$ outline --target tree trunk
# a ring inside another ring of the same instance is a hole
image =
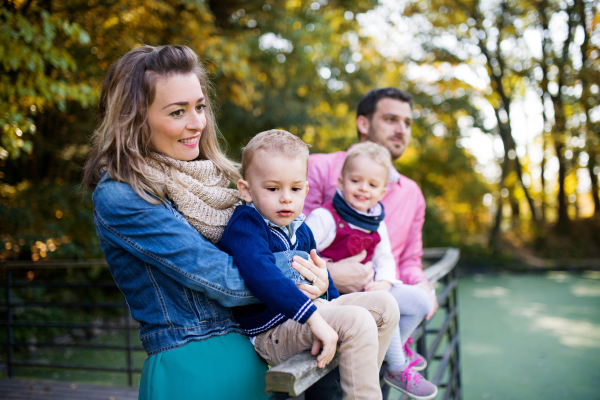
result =
[[[541,210],[540,221],[545,224],[546,218],[546,190],[545,192],[546,187],[546,183],[544,175],[545,170],[546,156],[545,152],[546,148],[546,137],[545,132],[542,132],[543,139],[542,143],[542,149],[541,172]],[[544,126],[546,121],[545,114],[544,112],[543,114]]]
[[[564,137],[566,130],[566,124],[564,112],[564,105],[562,99],[562,91],[566,78],[565,66],[568,64],[570,55],[569,50],[569,46],[573,42],[575,21],[573,16],[575,9],[575,5],[568,5],[566,12],[568,19],[568,29],[567,36],[562,45],[562,53],[561,57],[555,57],[554,61],[559,70],[557,82],[557,90],[556,95],[551,95],[548,90],[549,76],[549,69],[546,61],[549,57],[546,50],[547,40],[544,32],[549,32],[549,20],[547,14],[547,9],[548,5],[547,1],[540,1],[538,5],[539,17],[541,25],[543,29],[542,38],[542,58],[540,62],[540,66],[543,72],[543,76],[541,84],[544,96],[548,94],[552,100],[554,111],[554,125],[552,131],[552,136],[554,143],[557,158],[559,162],[559,171],[558,178],[559,190],[557,198],[558,208],[558,219],[555,226],[556,230],[559,234],[568,234],[570,230],[570,221],[567,208],[565,188],[565,179],[567,175],[567,167],[563,151],[565,146]]]
[[[514,189],[511,193],[510,198],[511,212],[512,210],[511,218],[512,228],[514,229],[519,227],[520,225],[520,217],[521,219],[520,210],[520,205],[518,200],[514,195]]]
[[[490,234],[489,242],[489,246],[492,250],[492,254],[497,254],[499,250],[499,245],[500,229],[502,220],[502,216],[503,202],[501,195],[498,199],[497,209],[494,220],[494,224]]]
[[[562,141],[555,139],[555,147],[556,155],[559,161],[558,181],[559,189],[557,197],[558,209],[558,217],[555,228],[560,233],[568,233],[570,230],[570,220],[568,214],[568,205],[566,201],[565,180],[567,173],[566,161],[564,155],[562,154],[564,147]]]
[[[489,240],[488,244],[491,249],[493,254],[497,254],[499,250],[500,238],[500,229],[502,221],[502,214],[503,202],[501,194],[498,199],[497,209],[494,220],[494,224],[490,232]],[[504,183],[506,178],[508,174],[509,160],[505,154],[502,164],[502,172],[501,179],[499,185],[499,192],[501,193],[502,189],[505,187]]]
[[[519,158],[516,154],[516,148],[515,150],[515,157],[516,171],[519,177],[519,181],[524,192],[532,215],[532,220],[534,221],[534,225],[536,225],[538,218],[537,213],[535,208],[535,204],[529,192],[528,188],[524,185],[523,176],[522,166],[520,162]]]
[[[598,139],[595,131],[595,127],[591,120],[590,116],[591,106],[588,100],[592,97],[590,91],[592,81],[590,77],[591,72],[588,57],[590,35],[585,12],[585,5],[583,0],[575,0],[575,5],[576,11],[579,16],[579,22],[583,28],[584,36],[581,46],[582,62],[582,66],[579,72],[579,78],[582,84],[582,94],[580,100],[580,105],[584,108],[586,115],[586,149],[589,156],[589,160],[587,165],[591,181],[591,192],[594,203],[594,217],[600,217],[600,199],[598,191],[598,176],[594,171],[595,166],[598,165],[596,158],[597,153],[596,148]]]
[[[496,51],[490,52],[487,46],[487,38],[479,38],[478,45],[482,53],[486,59],[492,89],[499,95],[501,101],[500,104],[491,104],[494,108],[497,122],[501,139],[502,139],[505,152],[505,161],[510,150],[515,151],[515,158],[516,170],[528,203],[532,216],[532,220],[537,227],[537,213],[532,199],[527,188],[523,185],[522,167],[519,159],[516,155],[516,147],[512,132],[510,117],[510,108],[512,97],[510,84],[505,84],[503,80],[508,69],[506,65],[506,61],[503,57],[499,49],[501,44],[500,39],[502,35],[496,36]],[[471,14],[476,21],[480,21],[478,27],[483,32],[483,16],[476,10],[470,10]],[[509,24],[500,14],[497,18],[497,27],[501,32],[508,27]],[[506,123],[502,123],[499,112],[501,108],[505,111],[508,119]],[[501,8],[507,12],[509,7],[508,1],[504,0],[501,4]],[[498,69],[493,68],[495,63]]]
[[[591,180],[591,193],[593,198],[594,204],[594,211],[593,216],[597,218],[600,214],[600,197],[598,191],[598,175],[594,171],[595,167],[598,165],[595,159],[596,153],[593,148],[593,144],[591,144],[588,138],[588,146],[587,144],[589,159],[587,167]],[[588,130],[588,135],[594,134]]]

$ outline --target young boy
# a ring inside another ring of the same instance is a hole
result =
[[[323,256],[335,261],[356,255],[363,251],[367,253],[363,263],[371,261],[375,272],[375,279],[364,288],[366,292],[377,290],[391,291],[398,302],[401,315],[400,326],[396,328],[386,355],[388,367],[383,379],[415,400],[426,400],[434,398],[437,394],[437,387],[422,377],[417,371],[423,370],[427,364],[424,358],[408,349],[408,343],[402,346],[401,332],[403,337],[408,338],[429,310],[428,303],[429,299],[422,290],[406,285],[396,279],[396,267],[386,226],[384,220],[384,209],[380,201],[385,194],[391,162],[390,152],[384,147],[372,142],[365,142],[354,146],[348,152],[339,179],[337,192],[332,201],[314,210],[307,219],[306,223],[314,233],[317,249]]]
[[[242,172],[244,179],[238,181],[238,190],[248,205],[237,207],[219,243],[220,248],[232,255],[248,287],[263,304],[233,308],[233,315],[251,339],[257,352],[271,365],[276,365],[301,352],[310,349],[315,356],[322,349],[317,359],[321,369],[334,358],[338,342],[341,384],[345,399],[381,399],[379,372],[386,351],[399,318],[397,304],[388,292],[353,293],[329,301],[322,299],[310,300],[276,267],[274,253],[296,250],[314,252],[316,245],[310,229],[303,223],[304,217],[301,213],[308,190],[307,175],[308,149],[306,144],[290,133],[280,130],[272,130],[256,135],[244,149],[242,159]]]

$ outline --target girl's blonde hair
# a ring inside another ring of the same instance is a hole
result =
[[[141,197],[153,203],[157,203],[165,199],[164,182],[154,180],[143,173],[142,166],[146,163],[145,158],[159,150],[153,148],[151,142],[152,134],[147,118],[148,110],[155,97],[157,81],[175,75],[186,75],[192,73],[198,77],[205,99],[206,126],[200,137],[198,159],[211,160],[230,181],[235,182],[241,177],[237,169],[238,165],[227,158],[221,149],[219,141],[222,137],[217,129],[209,95],[213,92],[206,70],[201,66],[195,53],[188,47],[179,45],[155,46],[144,45],[131,51],[110,66],[103,83],[99,107],[99,124],[92,136],[91,147],[84,169],[83,185],[90,190],[97,184],[99,174],[105,169],[112,179],[128,183]]]
[[[373,161],[385,167],[389,175],[389,171],[393,166],[391,160],[391,155],[388,149],[374,142],[367,141],[355,145],[348,151],[342,168],[342,176],[349,166],[353,159],[361,155],[363,155],[369,158]]]

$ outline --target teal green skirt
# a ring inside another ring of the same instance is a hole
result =
[[[144,361],[140,385],[139,400],[165,400],[169,399],[192,400],[226,400],[230,399],[263,400],[270,398],[265,392],[264,375],[268,368],[255,352],[248,338],[235,333],[214,337],[201,341],[192,341],[182,347],[153,355]]]

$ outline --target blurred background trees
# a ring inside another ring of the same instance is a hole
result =
[[[96,121],[96,107],[102,78],[109,64],[135,46],[175,43],[190,45],[201,57],[211,73],[219,106],[218,121],[232,158],[239,159],[241,147],[257,132],[278,126],[300,136],[318,152],[338,151],[356,141],[355,108],[360,98],[373,87],[396,86],[415,96],[413,142],[398,164],[399,170],[420,184],[428,202],[424,239],[426,246],[455,245],[489,263],[502,253],[548,257],[592,257],[600,255],[598,180],[600,153],[598,146],[600,41],[598,3],[587,0],[494,1],[424,0],[417,1],[331,0],[300,1],[182,0],[97,1],[93,0],[4,0],[0,16],[0,58],[3,70],[0,88],[0,260],[101,257],[91,218],[91,200],[77,189],[88,141]]]

